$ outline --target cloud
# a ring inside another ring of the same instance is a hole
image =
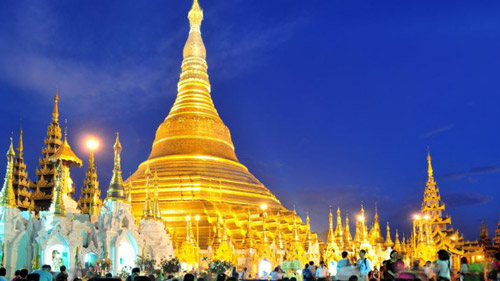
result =
[[[462,207],[467,206],[484,204],[489,202],[493,200],[494,198],[493,196],[489,196],[478,193],[468,193],[458,192],[456,193],[449,193],[443,194],[443,196],[446,200],[448,206],[451,207]]]
[[[454,128],[455,126],[454,124],[450,124],[445,126],[444,126],[427,132],[421,135],[420,136],[421,140],[422,139],[428,138],[433,136],[450,130]]]
[[[500,172],[500,166],[496,165],[493,165],[489,166],[485,166],[481,167],[473,168],[467,171],[462,171],[454,172],[442,175],[442,179],[446,180],[448,181],[461,179],[469,176],[476,175],[492,174]]]

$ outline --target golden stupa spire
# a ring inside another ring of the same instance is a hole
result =
[[[7,157],[7,167],[2,190],[0,192],[0,206],[9,207],[15,207],[16,205],[15,194],[13,188],[13,169],[14,159],[15,153],[13,147],[13,141],[11,136],[10,141],[10,145],[6,155]]]
[[[153,213],[155,219],[160,220],[161,220],[161,210],[159,205],[159,201],[158,196],[159,198],[158,185],[158,174],[156,169],[155,168],[154,181],[154,190]]]
[[[114,149],[114,165],[112,178],[107,192],[107,199],[115,201],[122,201],[126,198],[121,168],[121,158],[122,146],[119,140],[119,134],[117,131],[115,143],[113,147]],[[148,199],[150,194],[147,194]],[[149,184],[149,177],[148,179],[148,186]],[[129,185],[129,189],[132,187]],[[129,193],[130,195],[130,190]]]
[[[243,242],[243,246],[248,249],[253,248],[254,244],[252,232],[252,223],[250,210],[248,210],[248,212],[247,217],[248,215],[246,231],[245,236]]]
[[[433,179],[433,170],[431,161],[431,157],[429,147],[427,148],[428,156],[427,154],[428,170],[428,181],[432,181]]]
[[[400,242],[398,229],[396,229],[395,240],[394,245],[394,249],[398,251],[401,251],[401,242]]]
[[[146,169],[145,173],[146,175],[146,196],[144,200],[143,219],[152,219],[153,217],[153,211],[151,207],[150,185],[150,180],[151,172],[149,166],[147,166]]]
[[[23,149],[24,151],[23,142],[23,131],[21,127],[19,130],[19,138],[17,148],[17,157],[22,159],[23,157]]]
[[[312,238],[310,222],[309,212],[307,208],[306,213],[306,225],[307,229],[306,234],[306,243],[307,249],[312,246],[313,242],[312,243]]]
[[[349,220],[348,216],[347,214],[345,220],[344,237],[344,247],[346,247],[346,248],[351,246],[352,239],[352,235],[350,231]]]
[[[276,245],[278,249],[284,249],[285,245],[284,246],[283,236],[281,228],[281,214],[280,210],[278,210],[277,217],[277,240]]]
[[[65,207],[62,196],[64,191],[65,190],[66,190],[65,186],[66,180],[64,175],[64,171],[62,161],[58,161],[57,165],[57,169],[56,180],[53,195],[52,202],[49,208],[49,211],[53,213],[56,216],[65,216]]]
[[[331,207],[330,205],[329,214],[329,227],[327,239],[327,245],[333,245],[335,241],[335,238],[333,224],[333,216]]]
[[[394,243],[393,242],[391,236],[389,222],[387,222],[386,233],[386,237],[385,244],[384,242],[385,247],[392,247]]]

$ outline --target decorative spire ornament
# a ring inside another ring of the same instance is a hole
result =
[[[114,165],[112,178],[107,192],[107,199],[114,201],[124,201],[126,198],[121,168],[121,157],[120,157],[122,150],[122,146],[119,140],[119,134],[117,131],[115,143],[113,147],[114,149]],[[131,183],[128,187],[130,188]],[[130,197],[130,190],[129,195]]]
[[[10,141],[10,145],[6,155],[7,159],[7,167],[2,190],[0,192],[0,206],[7,207],[15,207],[16,205],[15,194],[13,188],[13,165],[15,153],[13,147],[13,141],[11,136]]]

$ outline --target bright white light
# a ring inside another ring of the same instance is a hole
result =
[[[264,212],[268,207],[267,204],[263,203],[262,203],[260,207]]]
[[[414,220],[420,220],[422,218],[420,214],[414,214],[413,217]]]
[[[200,220],[200,216],[198,215],[196,215],[195,218],[196,221],[199,221]]]
[[[97,149],[98,149],[99,145],[99,144],[98,140],[93,138],[90,138],[86,140],[86,145],[88,149],[93,151]]]

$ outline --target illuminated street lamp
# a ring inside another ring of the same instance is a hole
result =
[[[263,225],[263,237],[264,243],[267,243],[266,223],[266,211],[268,207],[267,204],[263,203],[262,203],[260,207],[262,211]]]

